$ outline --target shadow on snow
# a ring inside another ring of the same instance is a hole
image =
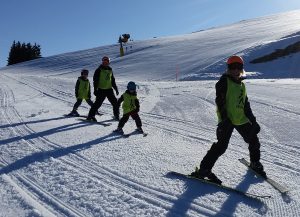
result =
[[[52,118],[39,120],[23,122],[16,123],[10,124],[0,125],[0,129],[4,128],[13,127],[14,127],[25,124],[25,125],[28,124],[32,124],[45,122],[59,120],[68,118],[70,117],[55,117],[57,118]]]
[[[46,160],[52,157],[56,158],[90,148],[91,146],[114,140],[124,137],[121,135],[117,135],[113,132],[109,134],[100,138],[83,143],[72,146],[66,147],[59,147],[49,151],[43,151],[37,152],[19,159],[12,163],[7,166],[1,168],[0,175],[2,174],[9,173],[16,170],[23,168],[33,163],[37,162],[41,162]],[[90,125],[90,123],[86,123],[80,122],[82,123],[77,123],[61,126],[44,131],[24,136],[19,136],[0,141],[0,144],[6,144],[11,142],[15,142],[21,140],[30,140],[35,138],[42,137],[64,131],[71,130],[82,127]]]
[[[191,207],[194,200],[202,197],[206,195],[211,194],[218,192],[223,192],[228,193],[228,197],[220,209],[216,208],[220,211],[216,213],[215,212],[213,207],[210,208],[210,204],[207,204],[206,208],[200,209],[195,208],[190,211],[197,209],[197,213],[207,216],[232,216],[240,203],[243,203],[252,208],[257,209],[259,214],[262,215],[267,212],[267,206],[260,199],[248,197],[245,200],[245,196],[230,191],[225,189],[195,180],[193,180],[181,177],[176,177],[172,175],[167,175],[166,177],[174,179],[179,179],[185,182],[186,189],[184,193],[178,197],[178,199],[173,205],[169,211],[166,216],[168,217],[181,216],[187,216],[187,213]],[[247,191],[249,189],[250,185],[259,182],[257,177],[253,176],[250,171],[246,172],[244,180],[235,187],[243,191]]]

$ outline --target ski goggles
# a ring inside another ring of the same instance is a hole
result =
[[[231,70],[235,70],[235,69],[239,70],[243,70],[243,64],[239,63],[230,63],[232,64],[228,64],[228,69]]]

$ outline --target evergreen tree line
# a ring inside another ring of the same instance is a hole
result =
[[[14,41],[11,47],[9,54],[8,60],[8,64],[6,65],[10,65],[22,62],[39,58],[41,58],[41,49],[39,44],[38,46],[35,42],[34,46],[29,43],[25,44],[25,43],[20,44],[22,43],[20,41],[16,42]]]

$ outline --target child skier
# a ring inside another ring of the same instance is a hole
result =
[[[83,100],[87,100],[86,101],[91,107],[93,104],[93,102],[91,100],[91,96],[90,83],[88,79],[88,75],[89,71],[85,69],[84,68],[81,72],[81,75],[78,79],[75,86],[75,95],[77,100],[73,107],[73,109],[69,116],[80,116],[78,112],[77,111],[78,108],[81,104]]]
[[[137,127],[137,131],[141,133],[143,133],[142,127],[142,123],[138,113],[140,108],[139,101],[137,97],[136,86],[136,84],[132,81],[130,81],[127,86],[127,90],[125,92],[118,100],[118,109],[123,101],[122,107],[123,109],[123,116],[120,120],[118,126],[118,128],[114,131],[119,133],[124,134],[123,129],[122,129],[128,120],[130,116],[134,119]]]
[[[218,184],[223,182],[211,171],[215,163],[220,156],[225,153],[231,136],[234,129],[236,129],[243,138],[245,142],[249,144],[248,148],[250,153],[251,168],[266,178],[266,175],[263,166],[260,162],[260,143],[257,135],[260,131],[260,127],[256,120],[255,116],[253,115],[247,95],[245,85],[242,81],[242,75],[244,72],[243,68],[244,64],[243,59],[238,56],[231,56],[227,61],[227,70],[216,84],[216,95],[217,113],[219,121],[217,128],[217,142],[213,144],[201,162],[199,171],[198,169],[190,175],[200,178],[209,180]]]

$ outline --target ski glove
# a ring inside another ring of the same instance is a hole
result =
[[[230,120],[228,119],[230,118],[227,118],[218,123],[218,127],[224,129],[230,127],[232,124]]]
[[[116,95],[118,96],[119,95],[119,91],[117,89],[116,91]]]
[[[217,139],[220,141],[224,140],[224,138],[226,138],[231,130],[232,130],[233,126],[230,120],[230,119],[227,118],[223,120],[219,123],[216,131]]]
[[[261,129],[259,124],[255,121],[255,122],[252,123],[252,128],[253,134],[257,134],[256,135],[260,132],[260,128]]]
[[[251,122],[251,126],[252,126],[249,133],[249,139],[251,139],[257,136],[257,135],[260,131],[260,126],[256,121],[252,121],[254,122]]]
[[[97,96],[97,89],[94,89],[94,95]]]

